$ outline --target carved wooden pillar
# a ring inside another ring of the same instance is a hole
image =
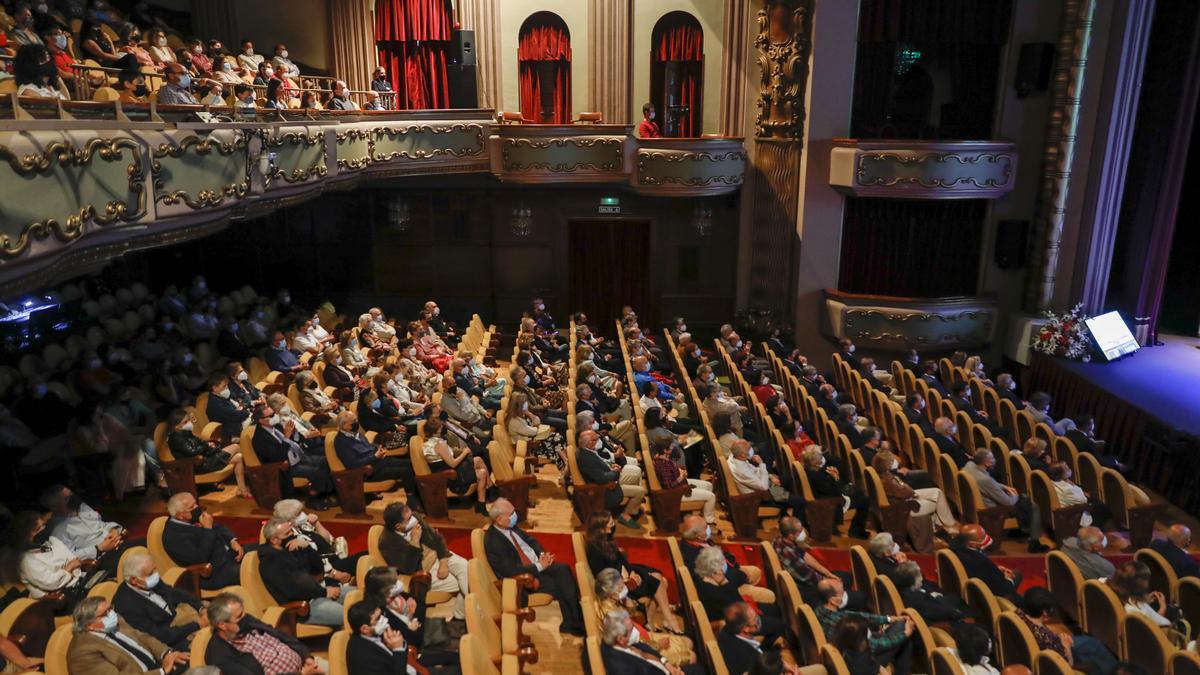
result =
[[[632,42],[631,23],[631,0],[589,0],[589,25],[591,32],[589,43],[589,110],[603,113],[604,123],[625,124],[630,122],[630,91],[632,84],[630,51]]]
[[[1031,267],[1026,283],[1026,309],[1038,311],[1049,309],[1054,295],[1066,204],[1070,186],[1080,105],[1095,6],[1095,0],[1065,0],[1063,20],[1057,44],[1052,102],[1043,156],[1042,182],[1039,191],[1035,256],[1036,265]]]
[[[803,150],[806,93],[812,33],[812,0],[765,0],[757,15],[758,34],[754,42],[761,71],[753,160],[756,175],[750,197],[753,203],[752,214],[743,222],[750,228],[751,264],[749,303],[751,307],[773,310],[780,319],[791,316],[794,306],[798,244],[797,229],[800,161]]]
[[[752,0],[727,0],[724,11],[722,68],[721,73],[721,99],[719,123],[719,133],[729,136],[742,136],[746,125],[746,104],[748,60],[748,38],[750,34]]]

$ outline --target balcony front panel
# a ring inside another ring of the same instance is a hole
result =
[[[626,142],[631,138],[632,127],[625,125],[504,125],[496,128],[496,134],[492,139],[492,168],[497,177],[508,183],[535,184],[584,183],[608,183],[625,182],[627,174],[626,165]]]
[[[215,128],[210,130],[180,129],[141,134],[141,138],[151,145],[153,181],[157,218],[232,208],[250,193],[251,173],[248,149],[249,137],[244,130]]]
[[[825,289],[825,321],[823,328],[828,336],[835,339],[846,337],[870,349],[889,351],[904,351],[910,349],[948,350],[985,345],[993,341],[998,321],[998,307],[995,299],[986,297],[908,298],[853,294]]]
[[[1014,144],[1006,141],[934,141],[837,139],[831,153],[830,185],[844,194],[860,197],[876,197],[902,199],[994,199],[1002,197],[1013,189],[1018,158]]]
[[[633,187],[638,193],[668,196],[712,196],[735,191],[743,185],[747,155],[741,138],[701,138],[697,139],[639,139],[636,156],[636,170],[632,178]]]

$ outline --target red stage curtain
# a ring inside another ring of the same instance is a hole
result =
[[[680,94],[679,105],[688,106],[689,113],[680,120],[679,137],[695,137],[700,135],[702,124],[703,46],[703,30],[691,15],[684,15],[676,18],[669,15],[656,26],[656,41],[653,47],[656,75],[652,80],[661,90],[662,76],[657,74],[665,61],[681,61]],[[653,91],[652,98],[656,101],[660,125],[665,123],[666,110],[662,91]],[[660,28],[665,21],[671,24]]]
[[[435,109],[449,107],[449,93],[446,60],[451,34],[451,11],[447,0],[375,0],[375,34],[380,63],[386,68],[393,87],[397,93],[397,108],[402,109]]]
[[[547,14],[545,18],[535,14],[522,28],[518,47],[520,108],[523,117],[534,122],[542,122],[541,97],[541,86],[538,74],[539,63],[554,62],[554,77],[553,116],[550,124],[570,124],[571,53],[570,36],[565,26],[557,16]]]

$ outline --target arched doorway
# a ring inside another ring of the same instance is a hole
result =
[[[651,36],[651,83],[650,100],[656,108],[664,137],[693,137],[701,135],[703,116],[703,30],[698,20],[688,12],[674,11],[666,14],[656,23]]]
[[[542,11],[530,15],[520,27],[518,52],[520,104],[521,114],[528,121],[536,123],[559,124],[569,124],[571,117],[571,57],[570,34],[566,24],[561,17],[551,12]]]

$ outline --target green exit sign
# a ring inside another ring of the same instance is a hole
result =
[[[619,198],[615,197],[602,197],[599,203],[603,206],[619,206]]]

